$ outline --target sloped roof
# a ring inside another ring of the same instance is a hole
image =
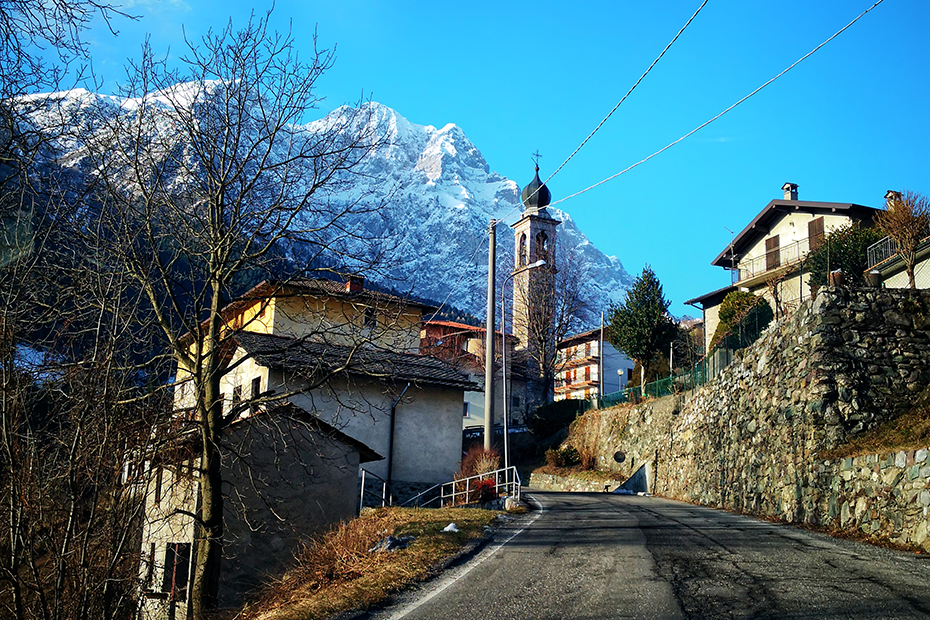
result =
[[[258,333],[242,331],[233,336],[237,343],[259,364],[268,368],[301,370],[312,372],[344,372],[352,375],[433,385],[461,388],[465,390],[477,390],[478,386],[465,375],[439,359],[415,354],[401,353],[379,349],[353,347]]]
[[[360,463],[382,460],[386,458],[376,452],[366,444],[346,434],[312,414],[290,402],[283,402],[267,409],[266,413],[280,415],[290,418],[296,418],[311,427],[325,437],[338,441],[354,449],[359,452]],[[247,423],[257,416],[250,416],[236,421],[232,424]]]
[[[733,239],[732,250],[737,262],[741,254],[756,243],[760,239],[768,235],[776,222],[789,213],[797,211],[823,215],[832,214],[845,215],[853,219],[870,221],[878,209],[852,203],[844,203],[822,202],[776,199],[769,202],[767,206]],[[731,244],[727,246],[712,262],[711,265],[730,268],[735,261],[731,253]]]

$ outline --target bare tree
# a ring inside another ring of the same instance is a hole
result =
[[[551,397],[559,342],[582,327],[588,318],[589,305],[584,295],[583,285],[586,280],[584,269],[579,260],[563,251],[557,254],[556,265],[537,268],[527,274],[530,284],[525,291],[516,290],[514,294],[514,304],[525,304],[527,313],[514,312],[514,333],[526,333],[526,339],[524,352],[531,392],[535,391],[535,406],[550,401]]]
[[[897,245],[897,255],[903,259],[910,289],[916,289],[915,272],[917,247],[930,233],[930,202],[927,197],[911,191],[906,190],[902,192],[889,191],[886,195],[886,209],[876,214],[876,223],[880,230],[891,238]]]
[[[306,62],[297,56],[291,36],[270,32],[267,17],[251,19],[242,31],[229,26],[188,47],[181,70],[170,70],[145,46],[141,60],[131,68],[126,93],[130,105],[100,107],[86,128],[84,143],[68,163],[82,167],[92,180],[87,211],[92,220],[82,226],[95,250],[95,259],[104,269],[125,273],[142,296],[193,397],[192,421],[199,437],[197,540],[191,595],[193,618],[202,619],[216,603],[222,542],[224,501],[220,449],[225,426],[220,380],[229,369],[229,339],[236,326],[228,324],[222,307],[250,284],[285,270],[291,278],[305,274],[322,259],[359,273],[378,266],[384,247],[362,238],[346,222],[349,215],[375,211],[377,207],[339,201],[337,194],[354,167],[378,144],[367,107],[347,108],[324,124],[300,125],[317,103],[316,81],[333,63],[332,51],[315,49]]]

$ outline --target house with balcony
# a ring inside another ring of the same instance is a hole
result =
[[[909,279],[905,269],[905,262],[898,253],[897,243],[889,237],[885,237],[871,246],[867,250],[867,272],[875,277],[876,283],[887,288],[909,288]],[[926,230],[916,249],[916,262],[914,270],[915,286],[919,289],[930,289],[930,230]],[[893,192],[889,191],[885,196],[886,200],[890,199]]]
[[[804,269],[806,256],[822,244],[826,235],[833,231],[850,225],[871,226],[877,209],[853,203],[803,201],[798,198],[798,184],[786,183],[783,187],[783,198],[770,201],[730,242],[711,263],[730,272],[730,285],[684,302],[702,309],[705,329],[705,350],[709,350],[709,344],[719,324],[719,306],[728,293],[735,290],[748,291],[766,298],[777,316],[789,313],[812,294],[808,283],[809,275]]]
[[[601,386],[605,394],[620,390],[629,379],[633,368],[633,362],[607,342],[602,340],[601,329],[596,329],[565,338],[558,344],[556,360],[554,394],[554,400],[577,399],[588,399],[601,396]]]

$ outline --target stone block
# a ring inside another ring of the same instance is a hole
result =
[[[897,468],[902,469],[907,466],[907,453],[904,451],[900,451],[895,455],[895,459],[894,463]]]

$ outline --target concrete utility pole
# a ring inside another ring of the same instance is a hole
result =
[[[489,246],[486,331],[484,405],[484,450],[491,450],[492,444],[494,405],[494,358],[495,300],[496,243],[496,226],[499,220],[491,220],[488,227]]]

